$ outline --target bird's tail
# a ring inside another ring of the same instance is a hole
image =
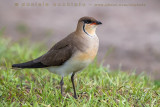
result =
[[[34,62],[33,60],[28,62],[18,64],[14,64],[13,63],[12,68],[40,68],[49,67],[45,65],[40,62]]]

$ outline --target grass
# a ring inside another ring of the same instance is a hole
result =
[[[15,107],[19,106],[24,107],[28,107],[32,106],[37,107],[64,106],[71,107],[77,107],[81,106],[85,107],[89,106],[98,107],[110,106],[114,107],[129,107],[133,106],[140,107],[160,107],[160,89],[159,85],[156,85],[154,81],[142,74],[136,75],[134,72],[130,74],[120,71],[122,70],[117,70],[113,72],[110,72],[110,69],[97,64],[96,65],[96,61],[87,68],[82,72],[76,74],[75,81],[78,98],[76,101],[72,96],[73,96],[72,84],[71,83],[70,76],[65,77],[64,80],[65,97],[63,97],[63,102],[61,102],[62,98],[60,92],[60,88],[59,84],[61,77],[51,73],[44,69],[28,69],[14,70],[10,68],[12,64],[30,60],[35,58],[45,53],[46,48],[39,45],[32,45],[24,41],[25,39],[16,43],[12,43],[9,39],[2,36],[2,33],[0,36],[0,107]]]

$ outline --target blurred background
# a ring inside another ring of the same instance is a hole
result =
[[[136,71],[137,73],[144,72],[154,79],[160,79],[160,0],[0,0],[0,29],[5,29],[5,36],[11,38],[13,42],[17,41],[24,38],[29,39],[29,42],[34,44],[39,43],[46,45],[48,49],[52,47],[55,43],[63,38],[76,29],[78,19],[84,16],[91,16],[101,21],[103,25],[98,27],[97,34],[100,40],[100,46],[98,56],[98,61],[99,63],[109,67],[113,70],[116,69],[120,69],[127,72],[131,72]]]

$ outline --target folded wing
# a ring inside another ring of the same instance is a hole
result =
[[[63,64],[70,58],[71,58],[71,57],[75,50],[75,48],[72,44],[71,40],[70,40],[67,38],[66,38],[62,40],[56,44],[45,54],[38,58],[34,60],[23,63],[17,64],[13,64],[12,67],[15,68],[42,68],[52,66],[59,66]]]

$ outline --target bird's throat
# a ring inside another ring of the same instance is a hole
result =
[[[96,29],[95,27],[90,27],[93,25],[88,25],[84,24],[83,26],[83,30],[88,36],[92,37],[96,35],[95,33]]]

